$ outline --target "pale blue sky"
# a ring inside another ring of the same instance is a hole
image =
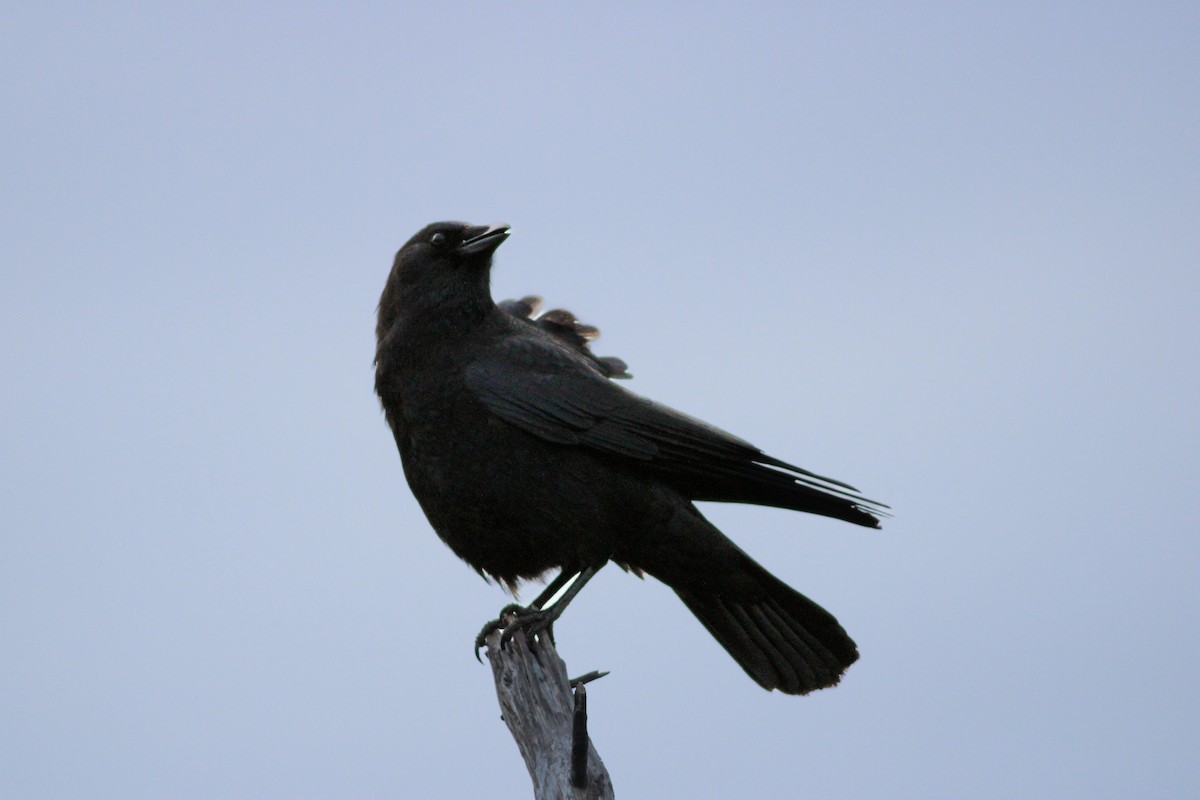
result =
[[[372,390],[373,311],[395,249],[424,223],[446,218],[514,225],[496,260],[497,295],[542,294],[604,330],[596,351],[629,361],[636,390],[710,421],[802,466],[849,481],[897,509],[881,534],[769,508],[706,506],[706,514],[771,570],[836,613],[863,652],[841,687],[803,699],[761,692],[663,586],[605,569],[556,628],[571,670],[611,669],[590,692],[591,730],[621,797],[929,798],[1189,797],[1200,791],[1200,537],[1193,508],[1200,471],[1200,257],[1200,11],[1195,4],[1002,3],[961,4],[456,4],[349,3],[7,4],[0,12],[3,291],[0,295],[0,796],[10,798],[351,798],[528,796],[529,782],[470,641],[506,599],[441,545],[410,495]]]

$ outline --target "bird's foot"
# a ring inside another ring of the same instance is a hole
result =
[[[544,632],[548,635],[551,643],[555,643],[552,626],[554,621],[561,615],[553,606],[550,610],[532,609],[523,609],[517,613],[504,629],[500,642],[503,649],[518,631],[524,631],[528,641],[533,645],[537,637]]]
[[[510,615],[515,616],[526,610],[524,606],[515,603],[504,606],[497,618],[486,623],[475,639],[474,651],[476,659],[482,663],[479,652],[486,645],[486,639],[493,631],[506,629],[507,625],[505,617]]]
[[[515,604],[510,604],[501,611],[498,618],[485,624],[475,640],[475,656],[480,662],[479,652],[486,643],[486,638],[497,630],[503,631],[500,640],[500,646],[503,650],[518,631],[524,631],[528,641],[532,644],[538,635],[544,632],[550,637],[550,642],[554,642],[552,624],[562,612],[553,609],[547,610],[528,608]]]

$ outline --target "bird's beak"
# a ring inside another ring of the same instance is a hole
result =
[[[494,224],[489,226],[475,226],[467,228],[464,232],[464,240],[458,248],[458,252],[463,255],[491,254],[508,236],[511,228],[506,224]]]

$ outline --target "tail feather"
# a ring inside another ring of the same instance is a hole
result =
[[[845,670],[859,657],[856,645],[834,617],[818,605],[780,581],[747,557],[757,570],[756,591],[741,591],[730,593],[712,593],[701,587],[671,587],[710,633],[751,677],[765,689],[777,689],[788,694],[804,694],[837,684]]]
[[[638,542],[640,546],[618,555],[616,560],[642,570],[671,587],[716,640],[759,685],[768,690],[776,689],[789,694],[804,694],[837,684],[845,670],[859,658],[856,644],[831,614],[767,571],[711,524],[693,505],[685,501],[674,507],[669,522]]]

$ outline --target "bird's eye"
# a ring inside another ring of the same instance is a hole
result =
[[[437,232],[430,238],[430,242],[432,245],[440,247],[445,243],[446,239],[445,233]]]

